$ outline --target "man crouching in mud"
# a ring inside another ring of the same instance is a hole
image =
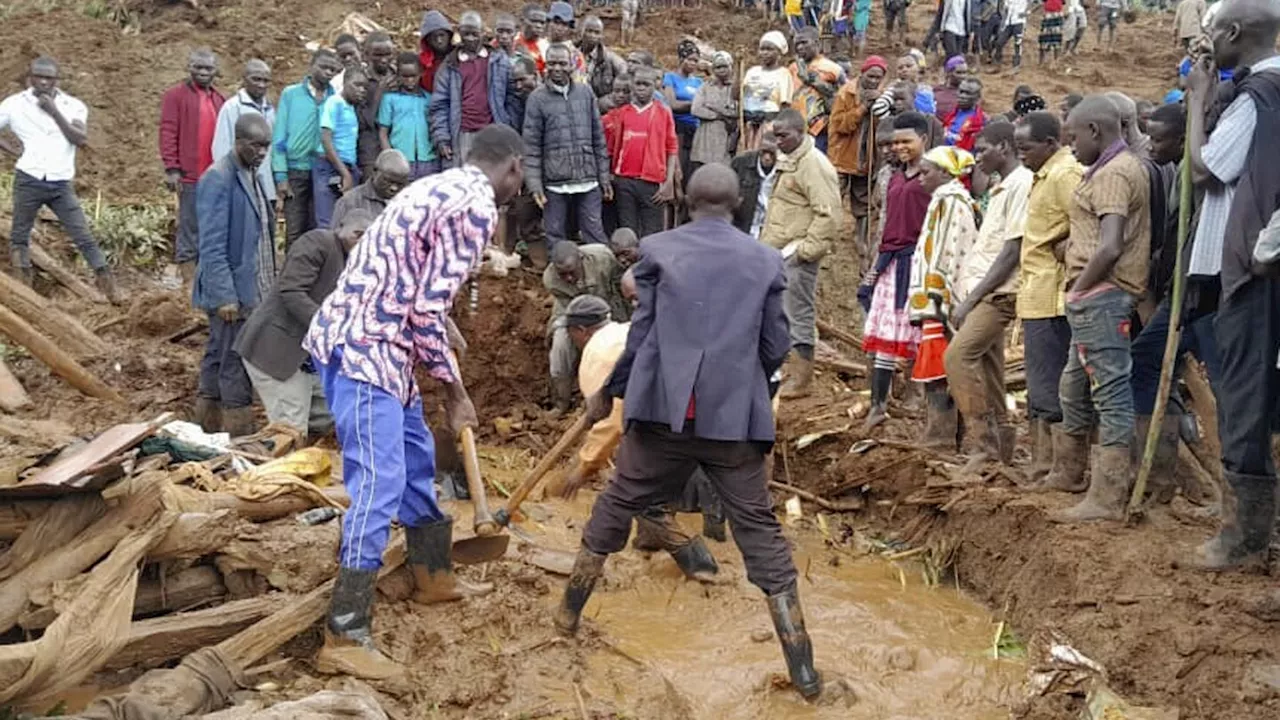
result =
[[[737,176],[724,165],[706,165],[694,173],[687,187],[691,223],[642,240],[642,257],[634,271],[639,300],[623,353],[605,386],[587,401],[588,423],[607,417],[615,398],[624,398],[625,434],[618,452],[616,475],[595,501],[569,583],[554,621],[561,633],[575,634],[583,608],[602,573],[606,556],[624,548],[634,516],[653,505],[677,496],[694,470],[701,466],[721,498],[750,581],[764,591],[794,687],[806,698],[815,698],[822,690],[798,597],[796,569],[772,507],[764,473],[764,457],[776,439],[768,383],[790,350],[790,334],[782,303],[785,280],[780,252],[756,242],[731,224],[739,198]]]

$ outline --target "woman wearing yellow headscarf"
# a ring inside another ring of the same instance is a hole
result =
[[[913,371],[913,380],[925,383],[927,404],[927,425],[921,441],[924,446],[955,450],[957,446],[958,422],[956,409],[948,393],[943,359],[951,329],[949,325],[951,311],[961,299],[955,295],[960,288],[954,281],[962,259],[972,246],[978,235],[978,207],[961,181],[972,169],[975,160],[967,151],[951,146],[940,146],[927,151],[921,160],[921,185],[933,194],[912,260],[908,302],[908,309],[912,322],[921,326],[922,339]]]

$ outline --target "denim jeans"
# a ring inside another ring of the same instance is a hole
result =
[[[1130,446],[1134,431],[1134,405],[1130,379],[1132,364],[1130,349],[1130,317],[1134,304],[1134,297],[1122,289],[1112,288],[1082,300],[1066,303],[1066,316],[1071,329],[1071,349],[1060,383],[1059,392],[1063,413],[1063,430],[1070,434],[1081,435],[1089,433],[1095,424],[1099,425],[1101,447]]]
[[[543,209],[543,226],[549,249],[557,243],[569,239],[566,227],[570,213],[575,215],[583,244],[596,243],[605,244],[607,240],[604,231],[602,219],[602,193],[599,187],[584,193],[564,194],[551,191],[546,191],[546,203]]]
[[[1135,412],[1139,415],[1151,415],[1154,409],[1170,318],[1170,301],[1166,298],[1159,305],[1132,343],[1131,350],[1133,361],[1131,380]],[[1194,319],[1184,327],[1180,336],[1175,365],[1175,379],[1182,373],[1182,357],[1187,351],[1192,353],[1205,364],[1209,379],[1215,390],[1221,371],[1213,328],[1214,312]]]
[[[314,158],[311,172],[313,201],[314,220],[316,228],[325,229],[330,228],[333,209],[340,194],[334,191],[334,186],[330,184],[332,179],[340,177],[336,168],[325,158],[318,156]],[[360,184],[361,180],[359,169],[354,166],[347,166],[352,176],[353,186]]]
[[[77,198],[71,181],[43,181],[17,169],[13,186],[13,216],[10,239],[11,248],[29,248],[31,232],[40,209],[47,205],[55,214],[90,267],[96,270],[106,266],[106,261],[98,245],[91,234],[86,217]]]

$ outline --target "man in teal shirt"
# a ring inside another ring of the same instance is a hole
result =
[[[349,67],[345,74],[347,79],[340,94],[330,96],[323,103],[320,113],[320,140],[311,170],[315,227],[329,229],[334,204],[344,193],[354,188],[360,181],[360,172],[356,163],[359,131],[358,108],[363,108],[367,95],[367,78],[363,67]]]
[[[319,143],[319,117],[322,104],[333,93],[329,82],[343,68],[335,53],[328,49],[320,49],[313,54],[308,75],[299,82],[283,89],[278,103],[272,142],[271,167],[277,187],[277,202],[283,202],[283,210],[286,221],[286,249],[300,235],[315,227],[311,174],[312,160]]]
[[[398,88],[383,94],[377,116],[382,150],[394,149],[403,154],[410,164],[412,181],[440,171],[440,163],[431,142],[427,117],[431,94],[421,88],[420,81],[422,73],[421,62],[415,53],[404,52],[397,59]]]

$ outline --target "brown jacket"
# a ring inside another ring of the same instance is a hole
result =
[[[870,114],[868,105],[863,102],[857,77],[840,88],[834,100],[828,124],[828,158],[839,173],[864,176],[868,174],[870,161],[873,157],[875,138],[875,118]]]
[[[797,243],[795,255],[802,262],[818,261],[831,250],[833,244],[841,235],[843,227],[842,205],[837,174],[827,157],[815,148],[812,138],[807,138],[792,154],[779,154],[775,171],[777,175],[760,235],[761,241],[781,251],[792,243]]]

